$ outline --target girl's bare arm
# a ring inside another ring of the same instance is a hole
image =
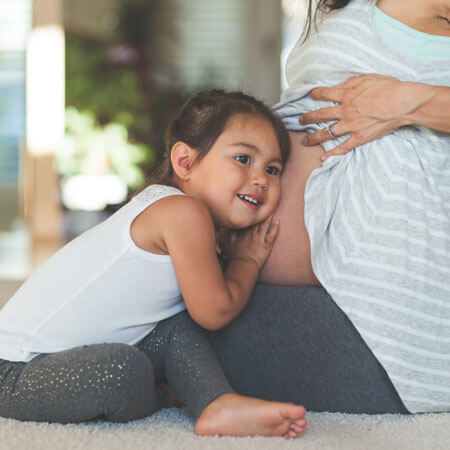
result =
[[[235,246],[229,263],[224,275],[216,254],[216,240],[214,224],[207,208],[202,202],[191,197],[176,197],[168,198],[165,204],[166,208],[160,208],[158,212],[162,237],[168,252],[171,256],[180,288],[189,313],[198,324],[207,329],[219,329],[228,323],[242,311],[246,304],[258,277],[259,271],[268,255],[278,232],[278,224],[273,224],[271,228],[269,219],[242,234]]]

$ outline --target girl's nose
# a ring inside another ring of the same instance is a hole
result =
[[[257,170],[253,175],[253,179],[252,180],[253,184],[258,186],[263,190],[267,188],[267,179],[265,171],[261,171]]]

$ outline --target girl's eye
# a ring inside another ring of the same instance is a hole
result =
[[[250,164],[251,160],[250,156],[248,155],[239,155],[235,157],[236,160],[243,164]]]
[[[274,166],[270,166],[266,168],[266,173],[268,173],[270,175],[278,175],[280,173],[280,169],[278,167]]]

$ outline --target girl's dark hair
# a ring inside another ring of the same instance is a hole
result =
[[[306,22],[302,37],[304,41],[309,34],[313,23],[315,25],[318,13],[325,13],[345,7],[351,0],[308,0],[308,6]],[[318,5],[314,11],[314,4]]]
[[[269,107],[262,102],[253,97],[240,92],[227,92],[223,90],[216,89],[208,91],[200,92],[192,96],[174,115],[168,125],[165,138],[165,150],[162,162],[156,171],[151,175],[146,184],[159,184],[172,185],[173,168],[171,162],[170,153],[174,143],[181,141],[198,151],[197,162],[201,160],[209,151],[218,138],[222,134],[230,119],[236,115],[243,114],[267,120],[273,127],[279,144],[283,166],[287,162],[290,151],[290,141],[288,133],[282,122]]]

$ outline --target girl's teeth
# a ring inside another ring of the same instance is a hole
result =
[[[258,204],[258,201],[257,200],[247,196],[243,195],[239,195],[239,197],[254,204]]]

